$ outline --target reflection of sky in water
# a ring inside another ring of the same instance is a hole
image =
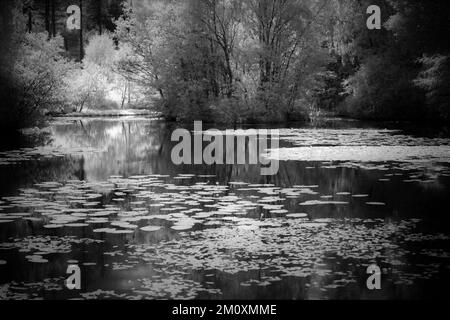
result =
[[[51,126],[51,138],[46,146],[0,153],[0,177],[9,183],[0,188],[0,298],[185,298],[225,298],[229,299],[276,298],[291,299],[316,298],[411,298],[448,296],[445,284],[449,277],[448,222],[446,211],[449,186],[447,152],[448,140],[408,135],[401,132],[375,129],[281,129],[281,144],[291,161],[281,161],[279,174],[272,177],[261,177],[258,165],[176,166],[171,163],[170,127],[161,122],[106,120],[64,121]],[[310,159],[296,158],[295,150],[305,146],[344,154],[351,148],[382,150],[385,158],[375,163],[372,156],[355,159],[333,158],[331,152],[319,153],[327,157]],[[66,268],[69,263],[79,264],[84,276],[82,293],[68,292],[63,285]],[[383,291],[370,293],[365,286],[366,266],[376,262],[383,270]],[[411,161],[393,155],[411,156],[410,150],[425,152]]]

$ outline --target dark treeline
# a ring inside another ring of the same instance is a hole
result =
[[[306,118],[324,111],[358,118],[449,121],[449,27],[450,7],[446,1],[394,0],[207,0],[85,1],[83,27],[86,56],[80,65],[64,58],[64,46],[59,36],[63,34],[65,14],[53,9],[66,6],[61,1],[8,1],[2,2],[2,12],[16,12],[2,19],[6,46],[1,51],[2,122],[22,126],[33,125],[40,115],[71,106],[80,112],[88,106],[106,105],[111,92],[117,92],[116,107],[158,100],[151,104],[170,120],[187,121],[194,119],[228,123],[251,122],[281,122]],[[366,24],[369,15],[366,11],[371,4],[381,7],[382,29],[369,31]]]
[[[364,28],[363,10],[373,1],[349,1],[343,14],[338,15],[338,21],[347,21],[338,25],[338,38],[332,52],[337,55],[338,64],[333,64],[331,69],[338,80],[329,79],[327,88],[322,93],[323,98],[331,100],[329,108],[335,108],[340,112],[354,117],[392,119],[410,119],[422,121],[425,117],[434,120],[450,121],[449,97],[450,43],[447,38],[450,33],[450,6],[447,1],[395,0],[374,1],[382,8],[383,29],[377,33]],[[332,98],[335,93],[336,83],[343,100]]]
[[[26,27],[29,32],[38,32],[46,30],[51,36],[55,36],[59,33],[63,33],[65,28],[67,17],[66,9],[71,5],[81,5],[83,10],[83,29],[89,33],[93,32],[97,32],[101,34],[106,31],[114,31],[115,27],[114,22],[122,13],[122,5],[123,1],[119,0],[28,0],[24,0],[22,3],[23,12],[26,17]]]
[[[115,31],[114,21],[122,14],[122,0],[84,0],[80,1],[60,0],[5,0],[0,2],[1,10],[1,38],[2,44],[0,48],[0,129],[6,131],[18,128],[23,128],[42,124],[47,115],[57,112],[71,111],[84,101],[86,94],[84,88],[89,88],[89,97],[98,102],[99,90],[86,74],[90,74],[94,78],[99,75],[86,68],[84,63],[79,63],[80,58],[89,47],[91,40],[98,34],[107,34]],[[71,4],[82,5],[83,11],[82,27],[83,35],[79,36],[79,31],[73,31],[72,38],[66,28],[66,24],[68,17],[67,9]],[[75,45],[70,44],[75,39]]]
[[[122,13],[122,0],[23,0],[21,6],[25,21],[27,32],[47,32],[50,37],[55,37],[61,34],[65,40],[64,45],[68,57],[78,60],[83,59],[83,47],[88,39],[95,34],[102,34],[106,32],[113,32],[115,28],[114,20],[118,18]],[[76,5],[82,8],[83,15],[82,24],[82,33],[66,31],[66,24],[68,15],[67,8],[72,5]]]

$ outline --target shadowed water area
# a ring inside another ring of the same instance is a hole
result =
[[[280,149],[263,151],[267,157],[280,160],[279,173],[274,176],[260,176],[260,165],[174,165],[171,160],[171,133],[177,126],[147,119],[63,119],[53,122],[44,138],[1,148],[0,159],[0,299],[159,299],[368,299],[449,298],[450,265],[448,204],[450,187],[450,139],[441,132],[407,127],[394,131],[387,125],[331,120],[315,125],[298,125],[280,128]],[[64,285],[67,267],[74,264],[81,267],[82,291],[69,291]],[[382,290],[371,291],[366,288],[366,268],[375,263],[382,269]]]

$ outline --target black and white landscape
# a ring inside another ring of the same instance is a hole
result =
[[[132,299],[221,300],[448,299],[450,231],[449,205],[450,185],[450,9],[447,1],[387,0],[164,0],[120,1],[60,0],[5,0],[0,7],[0,300]]]

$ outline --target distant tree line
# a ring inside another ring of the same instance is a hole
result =
[[[101,34],[114,31],[115,27],[114,22],[122,13],[122,0],[24,0],[22,6],[24,15],[26,16],[26,28],[28,32],[42,32],[46,31],[50,37],[56,37],[58,34],[63,36],[65,43],[65,48],[68,55],[79,60],[83,58],[83,49],[89,38],[94,34]],[[82,20],[82,27],[81,31],[77,31],[73,34],[66,30],[66,22],[68,17],[67,8],[72,5],[76,5],[81,8]]]
[[[64,31],[67,15],[66,10],[71,5],[81,6],[83,14],[84,22],[83,29],[89,31],[94,30],[100,34],[106,31],[113,31],[115,26],[113,20],[119,17],[122,13],[122,0],[32,0],[23,0],[22,10],[26,17],[26,27],[29,32],[33,31],[38,32],[47,31],[52,37]]]

